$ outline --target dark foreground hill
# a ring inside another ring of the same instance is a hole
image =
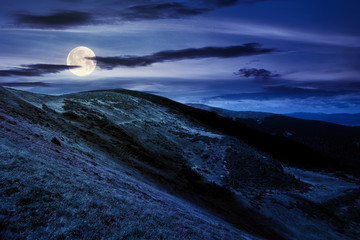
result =
[[[5,239],[232,239],[353,239],[359,236],[359,190],[358,179],[351,177],[345,178],[326,173],[298,169],[284,163],[289,154],[267,146],[277,146],[276,137],[250,128],[242,124],[209,112],[186,106],[161,97],[138,92],[123,90],[94,91],[58,96],[41,95],[9,89],[0,88],[0,202],[0,238]],[[305,157],[320,158],[321,154],[302,145],[290,141],[290,145],[296,154],[304,150]]]

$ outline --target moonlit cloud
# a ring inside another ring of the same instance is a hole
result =
[[[237,46],[221,47],[213,47],[195,48],[176,50],[168,50],[155,53],[151,55],[141,56],[131,56],[109,57],[104,57],[98,56],[94,58],[90,58],[97,61],[99,66],[104,69],[111,69],[118,66],[133,67],[146,66],[150,65],[154,63],[159,63],[169,61],[177,61],[189,59],[217,58],[231,58],[243,56],[247,56],[272,53],[276,49],[266,48],[261,48],[258,43],[248,43],[246,44]]]
[[[79,66],[56,65],[50,64],[31,64],[29,65],[23,65],[20,67],[7,70],[0,70],[0,77],[19,76],[25,76],[30,77],[37,76],[41,76],[45,74],[56,73],[58,73],[62,71],[67,70],[71,68],[78,68]]]
[[[221,34],[240,35],[260,37],[270,39],[276,39],[289,41],[313,43],[344,46],[353,47],[360,47],[360,35],[349,35],[337,33],[332,33],[317,31],[319,32],[313,32],[307,28],[303,29],[292,29],[285,27],[266,24],[257,24],[248,22],[245,20],[237,22],[229,20],[218,19],[216,20],[213,19],[209,20],[204,18],[202,21],[190,19],[179,22],[170,22],[169,25],[159,25],[164,29],[180,30],[194,32],[201,31]]]

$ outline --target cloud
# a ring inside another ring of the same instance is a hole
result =
[[[204,0],[205,3],[211,3],[219,7],[225,7],[234,5],[239,4],[252,4],[257,2],[270,1],[268,0]]]
[[[309,83],[305,86],[294,83],[288,83],[288,85],[276,86],[272,86],[266,87],[262,90],[257,92],[248,93],[226,94],[212,97],[206,100],[228,100],[232,101],[241,100],[262,100],[285,99],[297,99],[320,98],[331,98],[335,97],[342,96],[358,95],[360,88],[355,88],[351,89],[347,87],[342,87],[337,83],[331,84],[327,87],[313,87],[322,83],[314,82],[314,84]]]
[[[5,83],[0,82],[0,86],[15,87],[46,87],[50,85],[48,83],[40,82],[3,82]]]
[[[56,28],[60,29],[71,26],[84,25],[94,23],[94,20],[90,13],[77,11],[61,11],[46,15],[42,15],[20,14],[15,14],[16,24],[23,24],[35,28]]]
[[[261,48],[258,43],[247,43],[247,44],[235,46],[223,47],[215,47],[193,48],[178,50],[172,50],[158,52],[151,55],[141,56],[130,56],[108,57],[102,57],[98,56],[94,58],[89,58],[97,60],[98,66],[104,69],[112,69],[115,67],[123,66],[124,67],[133,67],[146,66],[150,65],[154,63],[158,63],[168,61],[176,61],[188,59],[198,59],[215,57],[218,58],[228,58],[272,53],[277,50],[270,48]]]
[[[80,66],[55,65],[51,64],[31,64],[29,65],[23,65],[22,64],[20,68],[15,68],[7,70],[0,70],[0,77],[15,76],[41,76],[45,74],[53,73],[57,73],[62,71],[67,70],[70,68],[76,68]]]
[[[211,10],[212,9],[189,6],[182,3],[174,2],[169,2],[171,3],[149,4],[136,5],[118,9],[108,9],[104,8],[101,12],[99,8],[90,12],[78,11],[57,11],[47,15],[18,14],[14,14],[16,24],[24,25],[28,27],[37,28],[64,29],[75,26],[86,25],[90,25],[106,23],[112,24],[124,21],[151,20],[160,19],[175,19],[198,15],[202,14]],[[102,12],[107,12],[106,16]]]
[[[238,93],[234,94],[230,94],[223,92],[223,94],[200,98],[197,102],[217,107],[240,111],[259,111],[280,113],[284,113],[300,111],[309,112],[360,112],[360,86],[355,81],[349,80],[345,80],[342,82],[327,82],[319,81],[302,83],[289,81],[288,83],[279,86],[275,85],[267,87],[258,84],[259,88],[249,92],[249,89],[234,88]]]
[[[181,3],[171,2],[172,3],[153,4],[143,5],[131,6],[120,12],[120,18],[124,20],[130,20],[153,19],[173,19],[185,17],[190,16],[198,15],[211,10],[207,8],[196,8],[185,5]]]
[[[253,55],[270,53],[275,51],[275,49],[267,48],[261,48],[259,44],[255,43],[249,43],[244,45],[224,47],[216,47],[192,48],[172,51],[170,50],[158,52],[152,55],[140,56],[101,57],[89,58],[97,60],[97,65],[101,68],[110,70],[116,67],[122,66],[125,67],[132,67],[147,66],[155,63],[159,63],[167,61],[176,61],[188,59],[198,59],[214,57],[221,58],[227,58]],[[22,65],[16,68],[4,70],[0,70],[0,77],[19,76],[41,76],[45,74],[56,73],[72,68],[76,68],[80,66],[73,66],[49,64],[30,64],[28,65]]]
[[[218,8],[226,7],[238,4],[251,4],[257,2],[266,1],[268,0],[208,0],[204,1],[173,2],[156,3],[146,4],[141,4],[129,7],[120,12],[120,18],[124,20],[131,20],[154,19],[172,19],[181,18],[198,15],[214,10]]]
[[[37,28],[62,29],[82,25],[90,25],[107,23],[108,24],[115,24],[124,21],[153,20],[158,19],[175,19],[188,17],[198,15],[224,7],[240,4],[251,4],[256,2],[269,1],[272,0],[208,0],[178,1],[174,0],[170,1],[166,0],[149,3],[149,1],[105,1],[89,4],[84,1],[77,1],[75,5],[81,9],[89,9],[86,11],[62,10],[58,10],[46,15],[26,14],[14,14],[15,22],[17,25]]]
[[[227,6],[231,6],[236,4],[240,1],[234,0],[209,0],[211,1],[207,1],[214,4],[220,7]],[[243,0],[242,2],[244,2]]]
[[[238,72],[233,73],[238,76],[249,78],[250,77],[254,77],[255,79],[266,80],[280,77],[280,74],[269,72],[271,71],[264,69],[250,68],[241,68],[243,69],[239,69]]]

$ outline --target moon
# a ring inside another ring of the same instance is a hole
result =
[[[81,67],[73,68],[69,68],[70,71],[74,74],[78,76],[86,76],[92,73],[96,67],[96,60],[90,59],[87,58],[93,58],[95,57],[95,53],[89,48],[83,46],[79,46],[71,50],[67,57],[67,65],[70,66],[79,66]]]

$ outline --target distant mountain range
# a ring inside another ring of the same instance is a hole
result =
[[[121,89],[83,92],[58,96],[38,94],[0,87],[0,239],[235,239],[356,239],[360,234],[360,215],[359,155],[360,139],[359,128],[343,126],[316,121],[302,120],[285,116],[253,112],[237,113],[211,109],[204,110],[181,104],[165,98],[145,93]]]
[[[297,164],[301,167],[308,166],[323,168],[326,166],[333,169],[347,168],[355,170],[359,175],[360,163],[360,127],[352,127],[314,120],[307,120],[276,114],[259,112],[233,111],[208,106],[199,104],[189,104],[191,106],[210,111],[231,119],[252,129],[260,132],[277,136],[281,139],[285,138],[305,146],[321,154],[315,161],[310,157],[302,157],[298,159],[286,156],[284,161],[291,161]],[[334,166],[339,164],[343,166]],[[282,152],[279,148],[278,152]],[[289,149],[288,151],[294,151]]]
[[[316,113],[297,112],[295,113],[283,114],[287,116],[303,119],[323,121],[342,125],[349,126],[360,126],[360,113],[351,114],[341,113],[334,114]]]
[[[242,119],[246,119],[251,118],[249,119],[261,120],[265,117],[274,115],[274,113],[261,112],[251,111],[235,111],[219,108],[206,105],[202,104],[197,104],[189,103],[186,105],[193,107],[204,110],[217,113],[218,114],[222,116],[227,118],[231,118],[232,120],[236,120],[237,118]]]
[[[356,113],[352,114],[344,113],[329,114],[321,113],[296,112],[294,113],[279,114],[282,115],[297,118],[309,120],[316,120],[338,124],[346,126],[360,126],[360,113]],[[216,112],[220,114],[226,115],[227,117],[238,118],[254,118],[273,115],[274,113],[257,112],[251,111],[233,111],[225,109],[213,107],[207,105],[201,104],[194,104],[190,103],[186,105],[192,106],[197,108]]]

